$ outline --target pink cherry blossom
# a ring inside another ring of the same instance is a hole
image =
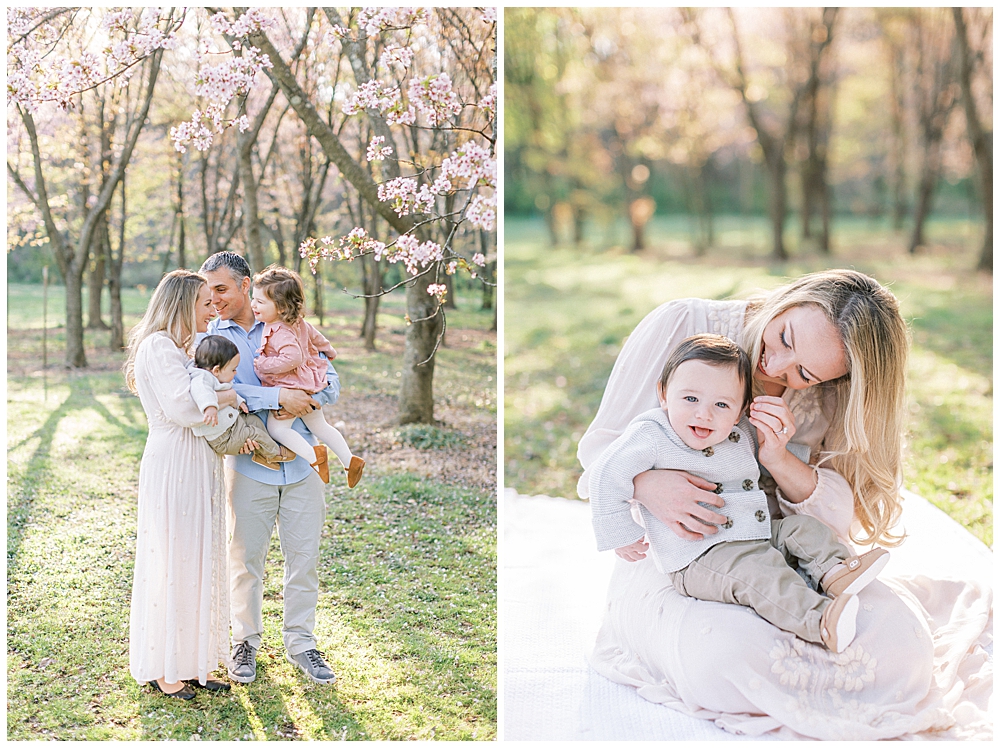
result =
[[[472,225],[487,231],[492,231],[495,225],[496,215],[496,194],[488,197],[483,195],[476,195],[473,199],[466,212],[466,216]]]
[[[398,177],[382,184],[378,188],[379,199],[384,202],[389,202],[397,215],[404,216],[412,213],[431,212],[434,208],[435,196],[427,185],[419,185],[415,178],[405,177]]]
[[[455,183],[464,184],[464,189],[473,189],[480,185],[496,188],[496,162],[488,148],[470,140],[443,161],[441,167],[441,174]]]
[[[411,65],[414,55],[413,49],[408,46],[395,46],[387,47],[382,53],[378,62],[385,68],[391,68],[394,64],[407,68]]]
[[[393,148],[390,146],[384,146],[385,136],[374,136],[369,143],[366,153],[367,160],[370,162],[374,160],[384,161],[387,156],[393,154]]]
[[[447,286],[443,284],[429,284],[426,290],[429,295],[437,298],[440,303],[443,303],[447,292]]]
[[[458,96],[452,89],[452,83],[450,77],[447,73],[441,73],[437,75],[428,76],[421,80],[413,79],[409,83],[408,95],[410,102],[418,111],[426,116],[429,124],[435,126],[445,123],[448,119],[461,113],[462,109],[462,104]]]
[[[491,86],[487,95],[479,102],[478,107],[486,111],[489,115],[491,119],[495,119],[497,108],[497,94],[496,83],[491,85]]]

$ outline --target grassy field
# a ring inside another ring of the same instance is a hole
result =
[[[737,297],[779,285],[787,278],[828,267],[850,267],[873,275],[892,288],[911,327],[913,339],[908,386],[909,419],[904,468],[904,484],[942,508],[986,543],[992,546],[992,277],[972,272],[980,240],[976,228],[963,221],[934,221],[928,228],[930,247],[914,258],[904,252],[904,238],[863,220],[836,223],[834,255],[828,258],[796,245],[794,231],[787,232],[793,260],[777,265],[767,258],[766,230],[761,221],[721,220],[718,246],[699,259],[689,253],[682,220],[655,221],[650,230],[650,248],[638,256],[613,245],[624,240],[624,232],[598,231],[592,245],[552,247],[541,222],[508,219],[505,224],[505,484],[522,492],[574,496],[580,468],[575,456],[577,443],[596,412],[610,371],[625,338],[646,313],[665,301],[690,296],[717,298]]]
[[[327,517],[322,536],[316,638],[339,678],[334,686],[313,685],[285,661],[281,640],[281,561],[276,535],[268,557],[264,609],[265,631],[255,682],[219,696],[202,692],[190,704],[167,699],[136,683],[128,672],[128,621],[136,520],[136,485],[147,425],[138,399],[126,392],[119,371],[122,355],[106,352],[107,332],[86,333],[90,370],[69,373],[59,367],[63,330],[49,330],[49,369],[41,371],[41,288],[12,285],[8,290],[8,586],[7,739],[202,739],[235,740],[494,739],[496,735],[496,343],[491,311],[479,311],[479,296],[459,297],[460,311],[449,314],[449,335],[435,367],[436,425],[401,428],[393,424],[404,328],[401,300],[388,299],[381,317],[377,353],[365,353],[357,336],[361,324],[356,304],[333,299],[324,331],[338,349],[343,395],[328,416],[345,421],[345,437],[369,463],[364,482],[352,491],[340,475],[327,487]],[[124,296],[128,327],[147,304],[149,293],[129,289]],[[50,325],[61,302],[57,289],[50,289]]]

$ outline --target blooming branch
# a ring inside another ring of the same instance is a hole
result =
[[[158,50],[173,48],[175,41],[175,32],[184,18],[174,19],[171,14],[161,15],[159,8],[139,9],[137,16],[133,10],[117,10],[104,13],[99,28],[108,38],[101,54],[83,50],[77,55],[52,58],[51,54],[64,33],[51,23],[70,10],[56,12],[46,8],[9,8],[7,12],[8,32],[7,75],[7,103],[21,106],[34,113],[40,104],[52,102],[64,110],[71,109],[76,95],[116,78],[124,85],[134,73],[133,67]]]
[[[210,17],[210,26],[214,32],[236,37],[232,48],[241,52],[217,64],[203,63],[199,66],[195,81],[195,94],[208,102],[205,106],[194,111],[189,121],[170,129],[170,136],[176,150],[183,153],[189,144],[201,151],[207,150],[213,142],[214,133],[220,133],[230,126],[238,126],[241,133],[250,128],[249,119],[244,115],[231,119],[226,118],[225,112],[233,98],[246,95],[260,71],[274,67],[268,56],[255,47],[244,45],[242,40],[250,34],[276,26],[276,21],[259,8],[252,8],[231,23],[224,13],[217,13]]]

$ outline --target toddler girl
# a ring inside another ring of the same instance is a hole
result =
[[[337,354],[325,337],[303,319],[304,290],[301,278],[297,273],[280,267],[270,266],[254,277],[251,308],[256,319],[265,324],[261,346],[254,361],[255,370],[263,386],[300,389],[313,395],[326,388],[327,363],[319,352],[324,352],[331,361]],[[333,450],[347,471],[349,487],[354,487],[361,478],[365,462],[353,454],[340,432],[326,421],[320,408],[300,418],[312,433]],[[267,419],[267,430],[276,441],[306,459],[319,474],[320,469],[314,448],[299,434],[292,429],[293,419],[279,419],[272,416]],[[321,475],[327,483],[329,477]]]

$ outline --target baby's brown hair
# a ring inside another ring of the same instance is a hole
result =
[[[279,316],[286,324],[293,325],[304,315],[304,301],[305,295],[303,283],[300,276],[295,272],[276,265],[271,265],[253,277],[253,287],[258,288],[275,304]]]

